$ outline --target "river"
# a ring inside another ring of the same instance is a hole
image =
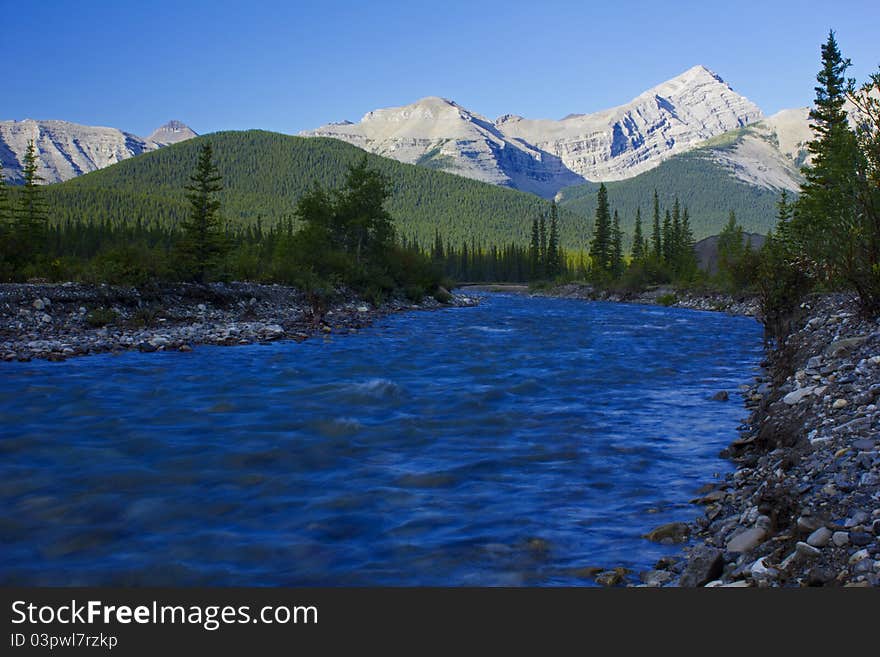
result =
[[[9,585],[584,585],[584,567],[645,569],[681,547],[650,543],[641,536],[660,523],[693,519],[700,510],[689,503],[700,486],[732,468],[717,453],[734,438],[744,410],[737,388],[755,375],[762,355],[761,327],[752,319],[671,308],[488,294],[479,307],[395,314],[354,335],[239,347],[200,347],[189,353],[99,355],[58,362],[0,363],[0,540],[0,582]],[[731,392],[728,403],[710,400],[719,389]]]

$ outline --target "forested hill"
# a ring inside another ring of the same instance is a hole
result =
[[[326,138],[301,138],[263,131],[214,133],[148,153],[95,172],[45,188],[52,221],[144,222],[166,225],[178,223],[186,213],[185,189],[204,140],[210,140],[225,189],[220,195],[222,216],[232,224],[253,224],[259,220],[265,228],[292,215],[297,198],[316,181],[329,188],[341,186],[348,166],[364,158],[365,152],[344,142]],[[393,184],[393,196],[388,206],[400,234],[430,245],[438,228],[444,240],[458,245],[464,240],[487,244],[528,243],[533,218],[549,211],[550,202],[533,195],[369,154],[369,165],[388,175]],[[560,211],[561,242],[566,248],[577,249],[587,246],[593,221],[570,211]]]
[[[688,209],[692,229],[697,240],[719,233],[727,221],[731,210],[735,212],[738,224],[746,231],[766,235],[776,222],[776,205],[781,191],[752,185],[735,178],[728,169],[714,160],[709,149],[698,149],[672,158],[653,169],[628,180],[606,183],[610,206],[620,212],[622,230],[631,236],[637,207],[641,207],[643,222],[650,225],[654,190],[658,192],[661,208],[670,208],[676,195]],[[596,207],[596,191],[599,185],[590,183],[561,190],[559,197],[560,207],[584,216],[592,217]]]

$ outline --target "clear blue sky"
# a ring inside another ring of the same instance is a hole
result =
[[[482,1],[387,2],[335,0],[316,2],[196,2],[58,1],[24,2],[0,0],[4,57],[0,119],[54,118],[95,125],[109,125],[143,135],[172,117],[182,120],[201,133],[225,129],[260,128],[290,133],[340,119],[357,120],[370,109],[408,103],[427,95],[445,96],[491,118],[506,113],[549,118],[594,111],[626,102],[646,89],[699,63],[708,66],[769,114],[784,108],[811,104],[820,44],[833,26],[843,51],[855,63],[850,73],[862,80],[880,65],[880,2],[874,0],[822,2],[628,2]]]

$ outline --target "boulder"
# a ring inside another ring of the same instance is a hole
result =
[[[722,550],[706,546],[700,546],[691,551],[687,563],[679,581],[680,587],[700,587],[720,576],[723,570],[724,563]]]
[[[826,349],[825,353],[829,356],[834,357],[842,355],[866,342],[868,336],[858,336],[856,337],[848,338],[832,342]]]
[[[685,541],[688,537],[690,533],[690,528],[686,523],[680,522],[675,522],[662,525],[654,529],[643,537],[653,542],[665,542],[680,543]]]
[[[815,387],[813,386],[807,386],[809,387],[800,388],[789,393],[783,398],[783,402],[788,405],[796,405],[803,399],[813,394]]]
[[[726,548],[729,552],[736,553],[748,552],[763,543],[767,536],[766,531],[762,528],[756,527],[752,527],[741,532],[733,536],[727,543]]]

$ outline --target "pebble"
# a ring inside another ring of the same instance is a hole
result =
[[[821,550],[804,542],[799,541],[796,545],[796,552],[802,556],[811,558],[819,556],[821,554]]]
[[[874,537],[869,533],[861,531],[851,531],[849,534],[849,541],[852,545],[859,546],[865,546],[869,545],[874,541]]]
[[[764,542],[767,535],[765,529],[757,527],[752,527],[732,537],[727,543],[726,548],[728,552],[737,553],[748,552]]]
[[[795,405],[802,401],[805,398],[813,394],[815,387],[808,386],[788,393],[783,399],[783,402],[788,405]]]
[[[808,545],[818,548],[824,547],[831,541],[833,533],[827,527],[821,527],[814,531],[807,539]]]
[[[137,289],[67,283],[62,284],[0,284],[0,355],[0,362],[28,361],[34,358],[56,360],[93,353],[119,352],[131,349],[146,351],[182,350],[181,345],[207,344],[226,345],[250,344],[288,338],[302,340],[321,332],[352,333],[369,324],[375,315],[408,309],[413,305],[408,301],[392,300],[373,311],[350,292],[339,291],[340,300],[326,312],[333,315],[333,328],[323,327],[315,321],[304,295],[290,287],[249,283],[212,283],[208,285],[212,297],[223,301],[215,306],[204,302],[205,288],[191,284],[163,285],[148,306]],[[427,296],[418,309],[478,305],[478,298],[455,294],[451,304],[442,304]],[[87,319],[97,309],[111,310],[115,318],[109,325],[96,327],[88,324]],[[107,306],[107,298],[114,298],[113,306]],[[157,307],[163,316],[155,317]]]
[[[708,581],[730,583],[746,576],[758,586],[880,585],[880,571],[874,571],[880,560],[880,426],[880,357],[880,320],[866,320],[846,295],[812,296],[803,306],[808,322],[786,338],[785,360],[772,350],[762,364],[768,372],[742,391],[744,400],[759,398],[751,407],[752,415],[742,421],[741,434],[724,453],[736,462],[736,468],[717,489],[726,490],[695,522],[697,545],[756,550],[768,556],[751,563],[727,548],[725,558],[737,560]],[[754,546],[747,538],[765,529],[764,542]],[[757,517],[772,517],[758,528]],[[771,379],[775,385],[763,387]]]
[[[870,555],[869,551],[867,549],[863,549],[856,552],[850,556],[848,563],[851,565],[856,563],[860,561],[869,559]]]

